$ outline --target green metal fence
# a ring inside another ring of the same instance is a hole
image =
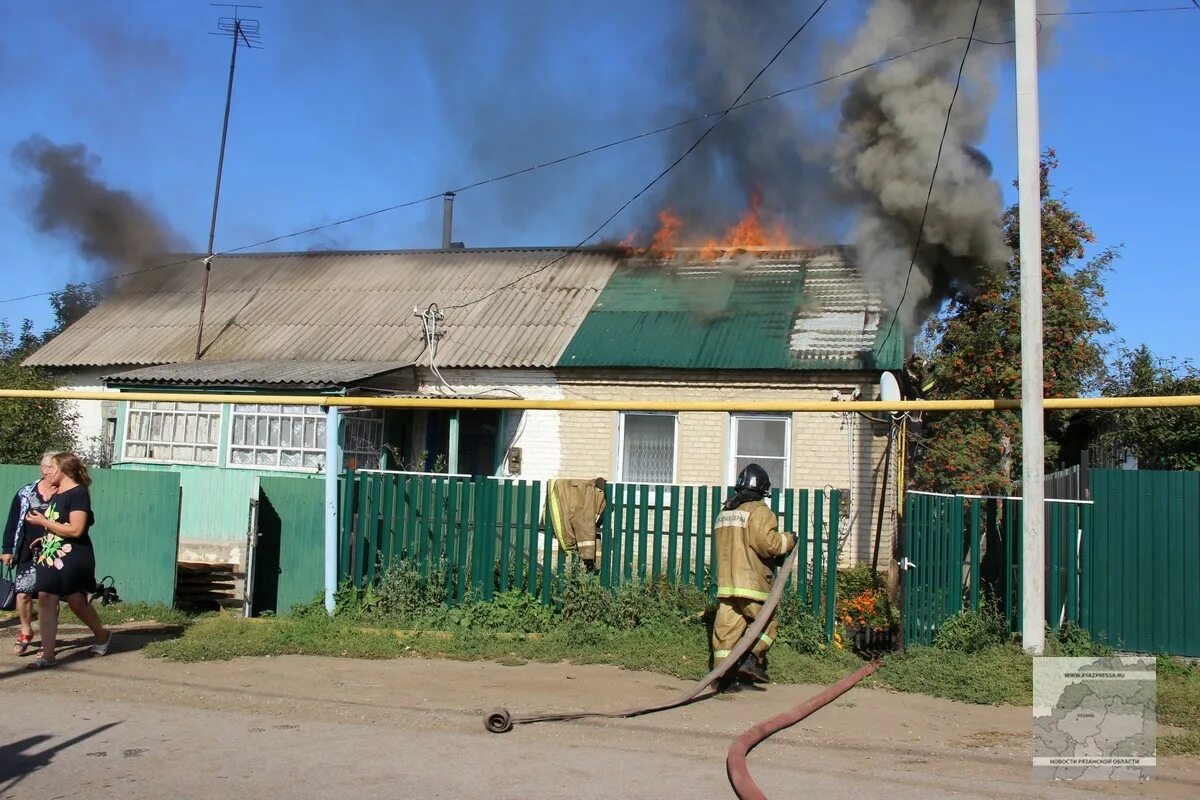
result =
[[[545,490],[540,482],[350,472],[343,480],[339,573],[361,588],[379,579],[390,566],[403,561],[421,571],[422,576],[440,575],[451,603],[462,600],[469,590],[485,600],[512,588],[528,592],[549,606],[557,600],[568,563],[544,514]],[[688,584],[711,594],[715,592],[713,522],[730,490],[720,486],[653,486],[609,483],[606,489],[607,507],[602,522],[598,579],[610,590],[630,581]],[[791,589],[825,625],[827,635],[832,635],[836,600],[837,534],[841,509],[840,494],[787,489],[775,492],[771,500],[782,529],[797,532],[802,543],[797,584]]]
[[[1083,550],[1084,626],[1104,643],[1121,650],[1200,657],[1200,527],[1200,473],[1139,470],[1091,470],[1091,493],[1095,501],[1094,526]]]
[[[1021,631],[1024,610],[1021,601],[1022,567],[1022,503],[1020,498],[988,498],[918,492],[906,493],[904,558],[901,563],[904,643],[929,645],[944,621],[964,610],[978,610],[987,604],[1003,616],[1010,632]],[[1089,502],[1047,499],[1045,503],[1046,527],[1045,571],[1046,601],[1043,617],[1056,629],[1068,621],[1086,626],[1095,586],[1087,577],[1091,558],[1088,549],[1095,511]]]
[[[170,604],[174,602],[181,497],[179,476],[175,474],[105,469],[89,470],[93,481],[90,491],[95,519],[90,535],[95,549],[97,577],[111,576],[123,601]],[[12,498],[18,489],[38,477],[38,467],[24,465],[0,465],[0,497]]]
[[[324,594],[324,548],[325,526],[324,482],[305,477],[277,476],[263,476],[258,479],[257,536],[253,554],[252,605],[254,614],[266,612],[287,612],[296,604],[309,602]]]

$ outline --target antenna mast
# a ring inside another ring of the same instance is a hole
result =
[[[211,218],[206,257],[204,263],[204,272],[198,332],[194,359],[199,360],[202,354],[202,344],[207,295],[211,271],[211,262],[214,252],[215,234],[231,104],[238,47],[250,49],[261,49],[260,20],[240,17],[241,9],[261,9],[261,6],[251,5],[212,3],[212,7],[227,7],[235,9],[232,17],[220,17],[217,24],[218,30],[209,34],[230,38],[232,43],[228,82]]]

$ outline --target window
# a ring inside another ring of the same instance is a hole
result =
[[[131,401],[129,405],[124,451],[124,457],[130,459],[185,463],[216,464],[218,459],[221,419],[221,405],[211,403],[188,403]]]
[[[377,409],[361,409],[363,410],[344,411],[345,415],[342,444],[344,468],[361,469],[378,469],[381,463],[384,422],[382,411]]]
[[[675,414],[623,413],[619,420],[618,480],[623,482],[665,484],[675,483],[676,426],[677,421]]]
[[[263,405],[235,404],[233,410],[230,438],[230,466],[263,466],[299,469],[315,469],[324,463],[326,441],[326,425],[324,412],[319,407],[290,405]]]
[[[733,485],[738,473],[750,463],[757,463],[765,469],[770,477],[772,487],[787,488],[790,482],[790,436],[791,418],[786,416],[731,415],[731,435],[729,484]]]

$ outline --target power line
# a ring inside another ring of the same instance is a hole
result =
[[[991,45],[1010,45],[1011,40],[996,42],[973,37],[955,36],[859,66],[839,73],[733,105],[722,111],[711,112],[519,169],[470,183],[449,191],[459,193],[563,163],[641,139],[667,132],[717,116],[722,118],[729,113],[825,84],[853,74],[959,40],[969,40]],[[444,195],[444,190],[429,195],[280,235],[252,243],[215,252],[214,257],[234,254],[321,231],[436,200]],[[93,281],[74,285],[83,288],[95,287],[124,278],[168,268],[203,262],[204,256],[194,256],[115,274]],[[1180,6],[1069,12],[1044,12],[1038,16],[1099,15],[1200,10],[1200,0],[1191,0],[1196,6]],[[59,290],[49,290],[0,300],[0,305],[53,295]]]
[[[918,255],[940,161],[950,122],[955,101],[961,85],[965,65],[973,40],[983,0],[978,0],[977,7],[973,20],[971,30],[959,67],[952,96],[947,110],[945,123],[938,148],[921,219],[918,227],[916,239],[901,297],[895,308],[885,336],[879,346],[881,350],[891,336],[895,323],[901,312]]]
[[[1121,9],[1099,10],[1066,11],[1060,12],[1038,12],[1037,17],[1078,16],[1093,16],[1116,15],[1200,10],[1200,0],[1191,0],[1193,6],[1150,7]]]
[[[699,147],[702,142],[725,120],[733,109],[798,36],[802,33],[829,1],[821,0],[817,7],[743,89],[734,100],[720,115],[714,123],[705,130],[687,150],[624,203],[589,234],[575,246],[556,257],[479,297],[469,301],[447,307],[448,310],[464,308],[483,301],[549,268],[583,247],[628,207],[648,191]]]

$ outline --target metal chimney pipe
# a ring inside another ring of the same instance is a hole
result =
[[[448,250],[451,248],[453,205],[455,194],[454,192],[446,192],[444,195],[444,208],[442,238],[442,250]]]

